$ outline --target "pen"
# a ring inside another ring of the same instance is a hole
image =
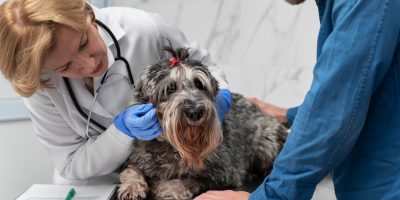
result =
[[[65,199],[66,200],[72,200],[73,196],[75,195],[75,191],[74,188],[71,188],[68,193]]]

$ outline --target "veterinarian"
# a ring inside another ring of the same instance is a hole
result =
[[[318,38],[317,58],[312,85],[300,107],[288,109],[284,118],[278,114],[286,110],[252,99],[266,112],[274,115],[283,122],[287,121],[291,127],[291,131],[284,147],[274,163],[272,172],[253,193],[226,191],[213,191],[202,194],[197,200],[212,199],[224,200],[247,199],[255,200],[268,199],[285,199],[294,200],[311,199],[316,186],[328,173],[332,172],[337,199],[348,199],[355,200],[362,199],[385,200],[400,199],[400,42],[400,22],[399,18],[400,0],[317,0],[321,25]],[[293,4],[299,4],[305,0],[286,0]]]
[[[208,52],[202,49],[195,43],[188,43],[181,31],[158,15],[131,8],[109,8],[99,9],[90,5],[83,0],[8,0],[0,6],[0,70],[20,95],[24,97],[24,101],[30,113],[34,130],[39,140],[47,149],[55,165],[54,180],[55,184],[102,184],[119,182],[119,167],[126,160],[132,149],[132,139],[152,140],[161,134],[162,130],[156,117],[156,109],[152,104],[138,105],[126,108],[132,96],[134,82],[145,66],[173,57],[161,49],[170,42],[174,48],[183,47],[190,47],[191,58],[200,60],[207,65],[220,84],[221,89],[216,101],[219,116],[221,121],[230,107],[231,98],[224,75],[211,59]]]

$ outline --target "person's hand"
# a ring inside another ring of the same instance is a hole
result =
[[[248,192],[240,191],[226,190],[224,191],[208,191],[194,198],[194,200],[246,200],[248,199],[250,194]]]
[[[216,107],[218,114],[220,122],[222,123],[226,114],[230,109],[232,102],[232,96],[231,92],[227,89],[220,89],[216,98]]]
[[[249,101],[253,103],[265,114],[277,119],[278,121],[287,127],[288,127],[288,120],[286,116],[287,109],[276,106],[269,103],[264,102],[256,98],[248,98]]]
[[[136,139],[148,141],[153,139],[159,136],[162,132],[162,128],[160,125],[156,116],[156,108],[151,104],[142,104],[136,105],[128,108],[115,117],[114,122],[115,127],[119,130],[127,135]]]

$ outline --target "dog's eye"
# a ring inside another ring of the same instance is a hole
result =
[[[167,88],[166,91],[167,95],[169,95],[175,92],[176,92],[176,84],[174,83],[170,83]]]
[[[205,86],[203,84],[199,79],[195,79],[194,82],[196,88],[200,90],[206,90]]]

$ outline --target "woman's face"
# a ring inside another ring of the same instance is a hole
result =
[[[57,27],[54,46],[46,58],[44,64],[44,68],[55,73],[59,76],[66,77],[95,77],[101,75],[107,70],[108,64],[107,50],[104,42],[97,31],[96,23],[92,23],[87,31],[83,33],[61,25]]]

